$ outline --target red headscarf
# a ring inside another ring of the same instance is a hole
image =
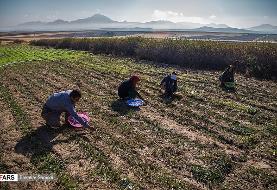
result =
[[[140,78],[138,76],[134,75],[130,77],[130,82],[131,80],[134,85],[139,81],[140,81]]]

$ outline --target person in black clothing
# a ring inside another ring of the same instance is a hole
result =
[[[122,99],[135,99],[137,97],[143,100],[144,100],[141,95],[137,92],[136,86],[137,84],[140,80],[138,76],[133,76],[129,79],[127,80],[122,82],[118,88],[118,96]]]
[[[173,73],[167,76],[162,80],[160,86],[161,84],[161,86],[165,91],[165,97],[170,98],[172,98],[173,94],[177,91],[177,75],[174,71]]]
[[[227,69],[223,72],[219,78],[219,79],[221,83],[221,87],[228,88],[234,88],[234,69],[233,65],[229,65]],[[231,86],[227,85],[230,84],[231,84]]]

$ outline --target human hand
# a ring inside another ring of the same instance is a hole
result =
[[[86,128],[92,131],[95,131],[95,128],[90,126],[88,123],[87,124],[84,128]]]
[[[148,100],[144,100],[144,105],[148,105],[149,104]]]
[[[88,129],[91,131],[96,131],[95,127],[89,127]]]

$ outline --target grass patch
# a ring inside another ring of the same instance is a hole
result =
[[[39,48],[32,46],[27,45],[25,44],[17,45],[11,44],[13,45],[0,45],[0,66],[7,64],[11,64],[23,62],[27,62],[42,61],[42,60],[46,61],[66,61],[73,62],[78,60],[89,54],[80,51],[72,52],[68,50],[57,50],[50,48]]]
[[[224,155],[222,155],[217,158],[211,161],[211,165],[209,167],[205,167],[198,165],[194,165],[191,167],[191,171],[194,177],[199,181],[208,185],[211,185],[218,184],[224,181],[226,175],[231,172],[233,168],[233,164],[230,158]]]
[[[163,174],[165,175],[159,175],[158,177],[158,181],[164,186],[169,188],[167,189],[177,190],[190,189],[193,187],[190,187],[179,180],[175,178],[168,175]]]
[[[119,172],[114,169],[113,168],[110,164],[109,158],[107,158],[105,154],[100,150],[95,147],[92,146],[79,137],[77,137],[78,142],[81,147],[90,158],[95,161],[98,162],[96,169],[96,170],[93,175],[95,175],[95,174],[102,177],[103,179],[115,184],[120,185],[121,177]]]
[[[276,189],[277,187],[277,178],[276,174],[272,174],[265,171],[266,170],[256,168],[254,167],[250,167],[247,171],[246,176],[249,180],[250,181],[255,180],[259,180],[263,188],[268,189]]]
[[[125,62],[117,59],[109,58],[100,55],[97,55],[89,57],[89,59],[84,59],[80,61],[82,64],[89,68],[99,72],[109,74],[113,74],[126,75],[130,73],[130,67],[128,67],[128,63]],[[87,55],[89,55],[88,53]]]
[[[17,103],[12,95],[9,90],[0,83],[0,96],[7,104],[11,110],[13,117],[15,118],[17,127],[24,133],[22,134],[27,134],[31,129],[30,119],[29,118],[27,114]]]
[[[255,129],[240,125],[240,123],[238,122],[234,122],[233,125],[229,126],[231,127],[226,130],[229,131],[233,133],[233,134],[245,136],[251,135],[255,133]]]
[[[211,101],[215,104],[221,106],[226,106],[232,109],[235,109],[252,115],[256,114],[258,110],[254,108],[251,106],[236,102],[235,102],[231,100],[212,99]]]
[[[275,135],[276,137],[277,133],[277,128],[275,124],[275,126],[271,125],[269,125],[266,127],[266,131],[272,135]]]
[[[222,182],[224,178],[223,177],[222,173],[219,172],[219,171],[203,167],[204,166],[194,165],[196,166],[192,166],[191,171],[193,175],[196,179],[197,180],[203,183],[208,184],[213,184],[217,183]]]
[[[260,134],[252,134],[248,136],[244,136],[240,137],[241,143],[242,148],[254,148],[256,144],[257,145],[260,141],[261,143],[262,138]]]
[[[44,173],[53,173],[56,175],[57,179],[57,184],[60,188],[61,189],[71,190],[78,189],[78,185],[76,180],[75,180],[68,174],[63,172],[64,168],[65,170],[65,165],[62,160],[61,160],[54,155],[50,153],[41,153],[43,154],[34,155],[32,159],[32,163],[37,166],[38,171]]]

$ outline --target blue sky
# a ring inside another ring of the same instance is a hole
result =
[[[121,21],[125,20],[130,21],[137,21],[144,22],[152,20],[169,20],[174,22],[223,23],[235,27],[247,27],[267,23],[277,25],[277,0],[189,0],[104,0],[0,0],[0,27],[10,26],[29,21],[52,21],[58,19],[71,20],[88,17],[98,13],[103,14],[115,20]]]

